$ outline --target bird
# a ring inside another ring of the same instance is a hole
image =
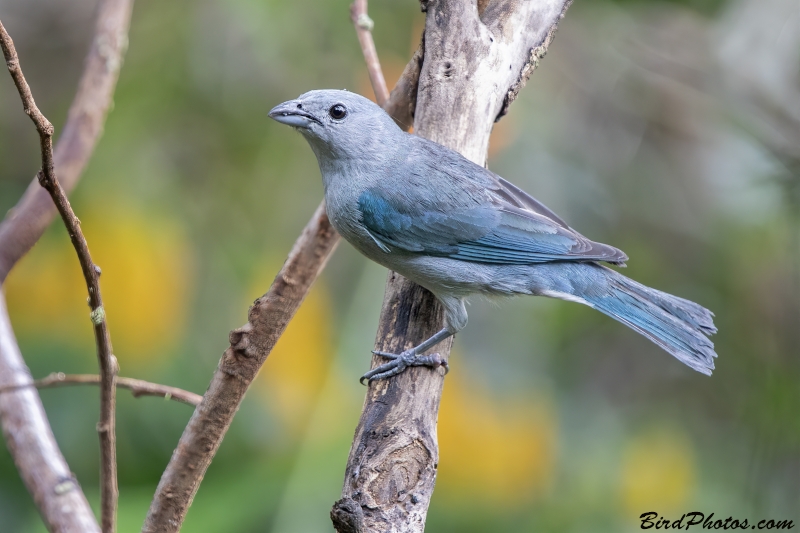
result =
[[[694,370],[710,376],[717,356],[709,336],[716,333],[712,312],[694,302],[642,285],[606,265],[624,266],[628,258],[620,249],[586,239],[545,205],[510,182],[443,145],[402,130],[382,108],[365,97],[343,90],[312,90],[272,108],[269,117],[298,131],[307,141],[318,162],[322,178],[327,215],[336,231],[362,254],[429,290],[441,303],[445,311],[444,327],[425,341],[401,353],[372,352],[389,360],[362,375],[361,382],[390,378],[413,366],[450,367],[439,353],[424,355],[427,350],[465,328],[468,319],[465,303],[472,295],[499,296],[529,295],[549,297],[584,304],[611,317],[639,333]]]

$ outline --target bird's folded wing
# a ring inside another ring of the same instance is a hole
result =
[[[487,263],[522,264],[569,260],[588,261],[605,261],[615,263],[623,263],[627,258],[622,252],[612,247],[591,241],[576,232],[555,223],[539,214],[511,206],[502,206],[498,224],[484,236],[474,240],[459,243],[457,253],[450,256],[462,260]]]
[[[429,165],[423,177],[419,169],[400,186],[385,183],[368,189],[360,195],[358,205],[363,225],[380,247],[389,253],[396,249],[430,255],[441,256],[472,262],[502,264],[526,264],[568,260],[587,261],[603,261],[620,264],[627,259],[624,253],[613,247],[591,241],[570,228],[548,208],[519,189],[479,166],[465,167],[461,171],[480,172],[479,179],[471,179],[448,172],[441,172]]]

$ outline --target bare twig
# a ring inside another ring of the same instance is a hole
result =
[[[371,83],[378,105],[383,107],[389,98],[389,93],[380,64],[374,42],[372,36],[372,31],[374,24],[367,12],[367,0],[355,0],[350,9],[351,15],[351,19],[356,28],[356,32],[366,63]]]
[[[93,262],[78,220],[55,174],[52,145],[53,126],[38,109],[22,72],[12,40],[0,22],[0,42],[7,65],[22,100],[25,112],[30,116],[35,125],[40,137],[42,168],[37,175],[40,185],[47,190],[61,215],[79,259],[89,294],[90,316],[93,324],[101,377],[101,415],[97,428],[100,438],[101,460],[101,522],[104,533],[114,533],[116,526],[116,513],[118,496],[115,431],[115,378],[118,368],[113,352],[99,285],[100,270]]]
[[[46,526],[49,531],[63,533],[101,533],[91,508],[57,445],[38,394],[35,389],[25,386],[33,381],[20,353],[8,316],[4,297],[0,291],[0,382],[5,387],[21,387],[0,395],[0,417],[6,444],[24,483],[32,496]]]
[[[198,488],[249,386],[300,305],[341,238],[328,221],[324,201],[318,208],[295,243],[284,265],[267,293],[255,301],[249,312],[248,323],[230,333],[230,346],[223,355],[206,393],[190,420],[160,481],[143,527],[143,533],[163,533],[179,531]],[[404,97],[412,91],[405,90],[393,95],[391,102],[400,107],[408,107]]]
[[[415,133],[455,149],[479,164],[485,164],[489,136],[495,121],[505,112],[544,53],[570,0],[529,0],[522,2],[479,2],[477,11],[474,3],[451,0],[422,0],[422,8],[427,12],[424,42],[424,59],[420,68],[414,120]],[[331,515],[334,526],[339,533],[422,533],[434,487],[439,459],[436,426],[444,373],[416,366],[392,378],[371,383],[349,455],[341,499],[334,504]],[[378,351],[398,353],[422,341],[443,327],[443,311],[431,292],[390,271],[375,346]],[[448,358],[451,342],[446,341],[431,349]],[[373,368],[385,361],[375,355],[372,362]]]
[[[116,387],[130,390],[134,397],[149,396],[154,396],[176,401],[187,404],[198,406],[203,396],[178,388],[137,379],[117,376],[116,381]],[[34,387],[40,389],[76,385],[101,384],[102,376],[95,374],[66,374],[59,372],[52,373],[44,378],[33,380],[27,383],[0,387],[0,394],[13,390],[28,387]]]

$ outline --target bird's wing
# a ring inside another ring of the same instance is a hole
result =
[[[600,261],[621,264],[628,259],[623,252],[610,246],[590,241],[572,229],[548,208],[523,191],[498,176],[451,151],[441,152],[441,146],[426,142],[417,145],[400,167],[404,172],[394,173],[395,179],[384,180],[363,192],[357,201],[363,225],[382,250],[391,252],[393,247],[405,251],[453,258],[471,262],[505,264],[526,264],[565,260]]]

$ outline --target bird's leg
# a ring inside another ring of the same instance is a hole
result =
[[[380,351],[373,351],[374,354],[391,359],[391,361],[375,368],[366,373],[359,379],[363,385],[365,380],[371,381],[383,379],[399,374],[411,366],[427,366],[433,368],[443,366],[446,372],[450,370],[447,361],[437,353],[426,355],[417,355],[453,335],[451,331],[446,328],[441,330],[417,346],[398,354],[394,354]]]

